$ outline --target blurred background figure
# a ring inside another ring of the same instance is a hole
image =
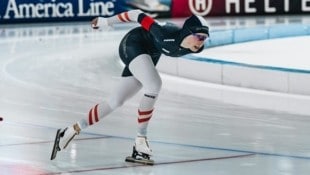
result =
[[[163,3],[159,0],[130,0],[126,2],[132,7],[137,8],[143,10],[147,12],[166,12],[170,11],[170,7],[167,5]]]

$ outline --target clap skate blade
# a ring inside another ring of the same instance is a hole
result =
[[[125,161],[127,162],[138,163],[148,165],[154,165],[154,160],[150,159],[150,156],[149,155],[144,153],[140,153],[137,151],[136,150],[134,146],[133,148],[133,152],[131,156],[126,157]]]
[[[61,150],[59,146],[59,144],[60,138],[62,133],[61,132],[60,133],[61,129],[58,129],[56,135],[54,142],[53,151],[52,149],[51,160],[52,160],[56,158],[57,152]]]

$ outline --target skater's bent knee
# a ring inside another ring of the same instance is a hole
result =
[[[154,81],[146,86],[143,88],[145,88],[145,92],[149,94],[159,94],[160,91],[162,86],[162,81],[163,80],[159,79],[155,81]]]

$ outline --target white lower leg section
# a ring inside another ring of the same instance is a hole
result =
[[[108,103],[106,102],[108,101],[105,101],[101,103],[96,105],[92,108],[90,110],[88,114],[88,120],[87,122],[88,126],[92,125],[99,122],[99,120],[100,120],[105,117],[113,111],[115,109],[112,109]],[[84,123],[85,125],[85,122]]]
[[[107,101],[105,101],[101,103],[96,105],[92,108],[90,110],[88,114],[88,118],[86,119],[82,119],[79,121],[77,123],[80,128],[80,129],[84,129],[91,125],[95,124],[95,123],[99,122],[99,120],[103,118],[112,112],[114,109],[111,108]]]
[[[150,120],[152,116],[152,111],[154,110],[148,111],[140,111],[139,109],[138,124],[137,136],[147,136],[147,131],[149,120]]]
[[[152,118],[154,105],[156,101],[157,97],[157,95],[153,95],[145,94],[142,98],[140,104],[138,112],[138,128],[137,135],[140,136],[146,136],[147,134],[147,132],[148,124],[151,118]]]
[[[154,106],[157,100],[157,94],[144,94],[140,102],[139,106],[139,110],[144,111],[148,111],[154,108]]]
[[[82,129],[80,130],[87,128],[89,126],[87,120],[85,119],[81,119],[81,120],[77,122],[78,126]]]

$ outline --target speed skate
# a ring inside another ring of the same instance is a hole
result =
[[[60,139],[61,135],[61,129],[58,129],[56,135],[54,142],[54,144],[52,152],[51,157],[50,159],[52,160],[56,158],[57,152],[61,150],[59,146]]]
[[[148,165],[154,165],[154,160],[150,159],[150,155],[143,153],[138,152],[135,147],[134,145],[133,147],[133,152],[131,156],[126,157],[125,161],[127,162],[138,163]]]

